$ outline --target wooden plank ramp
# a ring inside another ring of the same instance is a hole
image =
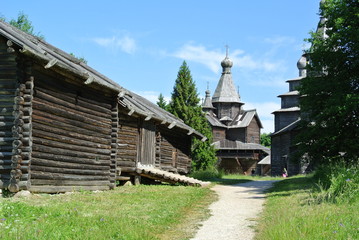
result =
[[[209,183],[211,182],[206,182],[196,179],[182,175],[173,173],[155,168],[153,167],[137,167],[136,172],[141,176],[163,182],[173,183],[172,184],[178,183],[191,186],[205,187],[211,184]]]

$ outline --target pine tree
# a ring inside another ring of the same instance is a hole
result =
[[[212,138],[212,133],[204,114],[201,109],[200,102],[195,84],[193,80],[189,69],[186,62],[184,61],[179,70],[171,98],[171,101],[169,105],[169,111],[176,116],[183,120],[185,124],[186,124],[198,131],[207,137],[208,141],[202,142],[198,139],[194,139],[192,145],[192,165],[194,170],[207,169],[213,168],[216,162],[215,149],[211,146]]]
[[[158,101],[156,103],[159,107],[165,110],[168,110],[168,105],[164,98],[164,96],[162,94],[161,92],[158,98]]]

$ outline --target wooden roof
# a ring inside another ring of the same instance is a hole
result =
[[[188,135],[194,134],[197,138],[201,138],[204,142],[206,139],[203,135],[187,125],[180,119],[169,113],[142,97],[137,95],[121,86],[112,80],[103,75],[71,55],[55,47],[43,40],[39,38],[26,33],[11,25],[0,20],[0,35],[8,39],[7,44],[11,50],[16,46],[21,54],[43,61],[45,70],[52,67],[72,74],[84,80],[84,84],[87,85],[95,83],[105,88],[118,94],[120,103],[131,111],[135,111],[140,115],[144,116],[148,120],[152,118],[164,124],[168,124],[170,128],[176,127],[188,131]],[[99,92],[102,88],[98,88]]]

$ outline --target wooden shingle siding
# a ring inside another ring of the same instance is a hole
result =
[[[33,141],[31,167],[31,191],[50,192],[56,191],[61,192],[73,189],[98,190],[108,189],[114,185],[114,171],[115,166],[111,160],[112,146],[111,135],[112,131],[112,110],[111,100],[81,85],[75,80],[72,85],[69,81],[59,81],[59,76],[50,72],[42,73],[41,69],[35,68],[34,73],[35,82],[34,95],[32,103],[33,110],[32,115],[32,135]]]

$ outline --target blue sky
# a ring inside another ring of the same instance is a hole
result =
[[[130,90],[155,101],[160,93],[169,99],[180,66],[185,59],[191,72],[201,98],[203,97],[208,84],[212,95],[215,89],[221,73],[220,61],[225,57],[225,45],[229,45],[229,57],[235,62],[232,71],[234,83],[238,87],[245,109],[256,108],[264,127],[261,132],[272,132],[274,127],[272,112],[280,108],[280,100],[277,96],[288,91],[286,80],[299,76],[296,64],[306,46],[304,39],[309,37],[309,32],[315,29],[319,20],[318,12],[320,0],[259,0],[255,1],[241,0],[229,0],[225,1],[213,0],[104,0],[100,1],[90,0],[55,1],[33,0],[18,0],[8,4],[2,4],[0,14],[8,20],[16,18],[20,10],[27,14],[37,32],[41,32],[47,42],[63,50],[85,58],[90,66]]]

